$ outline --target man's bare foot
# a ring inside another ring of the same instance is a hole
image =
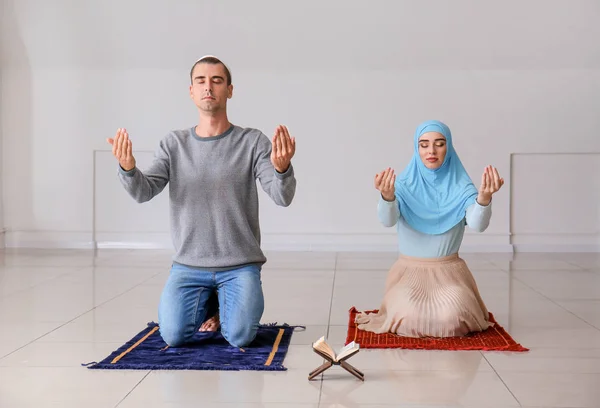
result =
[[[220,326],[220,324],[219,315],[217,314],[204,322],[199,329],[200,332],[213,332],[217,331]]]

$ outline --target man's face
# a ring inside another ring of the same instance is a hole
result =
[[[232,98],[233,86],[227,84],[227,78],[224,66],[222,64],[200,63],[195,66],[192,75],[192,83],[190,87],[190,96],[198,108],[203,111],[211,113],[226,109],[227,99]]]

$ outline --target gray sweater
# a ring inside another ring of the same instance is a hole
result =
[[[181,264],[213,270],[222,270],[249,264],[262,264],[267,261],[260,247],[259,207],[257,185],[258,178],[264,191],[280,206],[289,206],[295,194],[296,182],[292,165],[285,173],[277,173],[270,160],[271,142],[263,133],[255,129],[234,126],[219,136],[201,138],[196,135],[194,128],[173,131],[161,140],[152,163],[144,172],[136,168],[127,172],[119,167],[119,177],[125,189],[139,203],[148,201],[159,194],[169,182],[171,233],[176,252],[172,261]]]

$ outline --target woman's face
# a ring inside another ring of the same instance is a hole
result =
[[[427,168],[434,170],[440,167],[444,162],[447,151],[447,144],[446,139],[442,134],[435,132],[426,132],[419,139],[419,154],[422,161]]]

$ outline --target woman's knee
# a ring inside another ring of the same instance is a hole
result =
[[[457,311],[450,309],[443,309],[438,311],[436,316],[438,324],[444,327],[455,327],[460,325],[460,315]]]

